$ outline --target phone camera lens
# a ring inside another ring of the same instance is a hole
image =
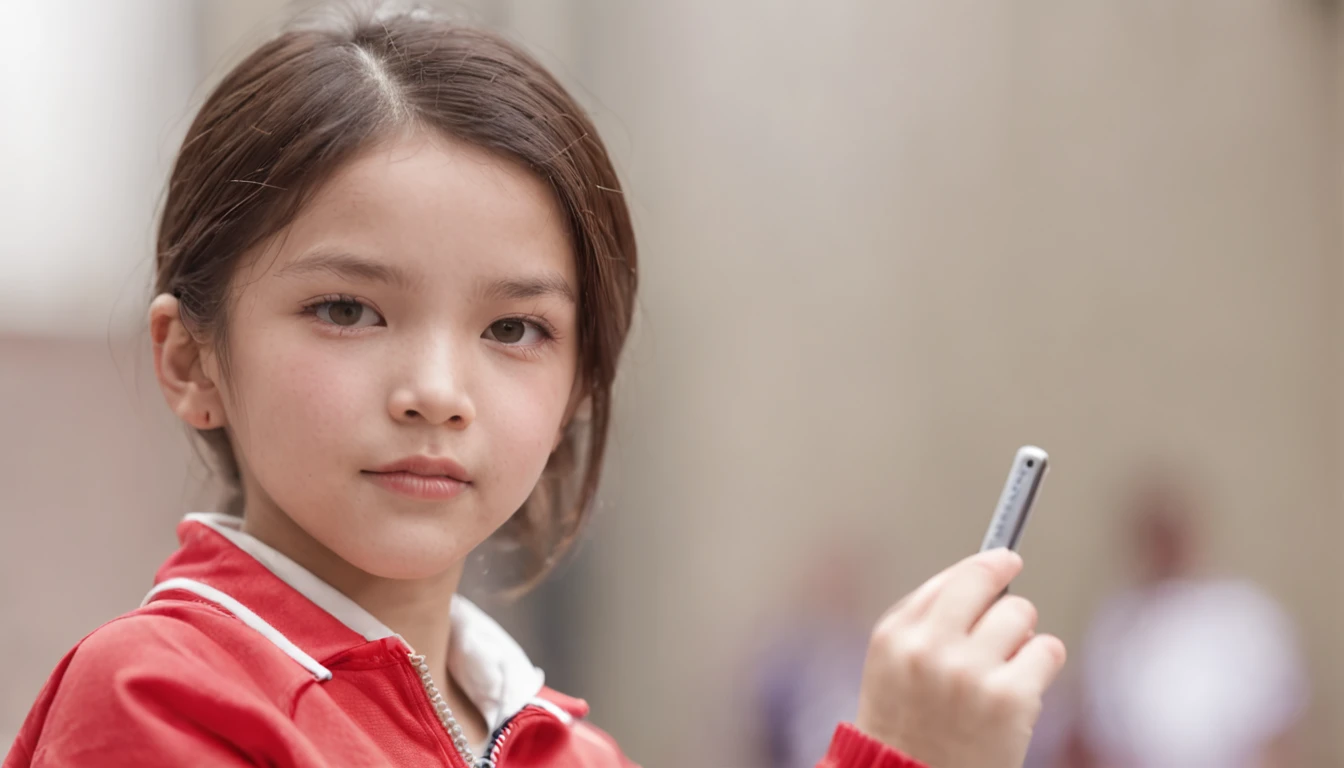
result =
[[[1034,459],[1028,459],[1026,462],[1026,467],[1030,469],[1030,468],[1034,468],[1035,463]]]

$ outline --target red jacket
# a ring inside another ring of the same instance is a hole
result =
[[[222,515],[189,515],[177,529],[182,546],[161,568],[143,606],[97,629],[64,657],[41,692],[2,768],[37,766],[332,766],[445,765],[468,768],[436,713],[406,642],[353,602],[286,557],[238,530],[236,520]],[[448,664],[455,679],[482,714],[493,735],[488,745],[471,745],[481,765],[497,768],[632,768],[611,737],[584,721],[587,704],[544,687],[542,674],[503,629],[466,600],[457,597],[452,606],[453,642]],[[925,768],[846,725],[839,726],[822,768]]]

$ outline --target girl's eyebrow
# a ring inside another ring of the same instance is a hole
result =
[[[412,274],[396,265],[386,264],[351,254],[337,251],[317,251],[288,264],[277,272],[277,276],[307,275],[317,273],[325,273],[356,281],[377,282],[410,291],[418,282]],[[487,300],[522,300],[544,297],[554,297],[572,304],[577,303],[574,290],[567,279],[557,272],[546,271],[533,275],[499,279],[483,283],[478,295]]]
[[[486,300],[522,300],[543,297],[551,297],[558,298],[572,304],[577,303],[574,291],[567,280],[559,273],[549,271],[524,277],[499,279],[484,284],[479,294]]]
[[[355,281],[376,282],[387,284],[405,290],[411,289],[417,283],[410,274],[396,265],[384,264],[347,253],[330,251],[319,251],[296,260],[278,271],[277,276],[302,275],[318,273],[327,273]]]

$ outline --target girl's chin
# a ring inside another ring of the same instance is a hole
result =
[[[425,546],[429,543],[424,541],[408,546],[370,546],[374,543],[366,541],[344,550],[335,550],[338,556],[361,571],[378,578],[396,580],[422,580],[442,576],[451,572],[458,571],[470,550],[457,548],[456,542],[444,542],[442,547]]]
[[[295,520],[316,540],[338,558],[359,571],[376,578],[400,580],[423,580],[459,573],[466,558],[479,541],[472,537],[479,525],[472,525],[474,516],[467,510],[446,509],[428,514],[423,507],[406,511],[379,505],[376,515],[342,514],[338,511],[329,512],[316,520]],[[355,503],[352,511],[376,508]],[[480,531],[480,540],[485,539],[490,531]]]

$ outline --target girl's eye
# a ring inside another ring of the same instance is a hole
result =
[[[314,306],[314,313],[320,320],[344,328],[358,328],[374,326],[383,322],[381,316],[371,308],[356,301],[340,300],[323,302]]]
[[[546,334],[537,324],[517,318],[507,318],[492,323],[483,335],[501,343],[509,345],[525,346],[538,343],[546,338]]]

